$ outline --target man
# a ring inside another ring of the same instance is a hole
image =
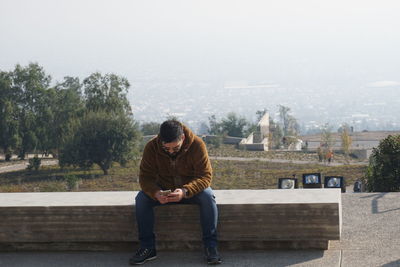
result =
[[[140,168],[139,180],[142,191],[136,196],[136,215],[139,235],[140,247],[130,260],[130,264],[141,264],[156,258],[156,251],[154,230],[154,216],[153,207],[160,205],[179,203],[186,204],[199,204],[203,239],[207,264],[220,264],[221,260],[217,250],[217,221],[218,213],[214,195],[210,186],[212,178],[212,169],[204,142],[185,126],[174,120],[168,120],[161,124],[158,136],[147,143],[144,150]],[[164,190],[172,190],[169,194],[165,195]]]

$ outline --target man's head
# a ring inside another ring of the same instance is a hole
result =
[[[167,152],[168,154],[172,156],[177,154],[180,150],[184,141],[185,137],[181,123],[175,120],[168,120],[164,122],[163,122],[160,127],[159,138],[161,139],[162,145],[163,150]]]

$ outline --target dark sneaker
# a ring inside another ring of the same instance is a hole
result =
[[[220,257],[216,247],[210,247],[205,249],[205,255],[207,260],[207,264],[211,265],[220,264],[222,263],[222,261]]]
[[[143,264],[147,261],[149,261],[155,259],[156,259],[156,249],[143,248],[139,248],[136,252],[134,256],[130,259],[129,263],[132,265],[139,265]]]

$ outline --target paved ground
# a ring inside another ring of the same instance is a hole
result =
[[[343,228],[341,241],[333,241],[329,250],[325,251],[229,251],[222,251],[225,266],[321,266],[325,267],[350,266],[362,267],[367,266],[400,266],[400,193],[346,193],[342,195],[343,207]],[[118,252],[41,253],[29,252],[20,252],[16,253],[0,253],[0,266],[20,267],[27,266],[38,266],[42,267],[65,266],[128,266],[128,260],[132,253]],[[156,260],[145,264],[147,266],[205,266],[201,252],[159,252]]]
[[[22,163],[17,163],[13,162],[7,165],[3,166],[0,167],[0,173],[9,172],[14,171],[21,170],[25,169],[28,165],[29,164],[27,160],[26,161],[22,161]],[[41,165],[44,166],[50,165],[54,165],[58,164],[58,160],[54,160],[50,159],[48,160],[42,160]]]

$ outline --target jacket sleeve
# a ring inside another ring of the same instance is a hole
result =
[[[189,198],[198,193],[202,191],[211,185],[212,177],[212,169],[207,150],[203,140],[197,141],[197,146],[193,152],[194,154],[194,166],[193,164],[194,172],[194,179],[188,183],[182,186],[188,190],[187,195]]]
[[[139,178],[139,182],[142,190],[150,197],[154,199],[155,193],[160,189],[156,182],[157,178],[157,167],[155,163],[156,162],[155,158],[156,152],[151,142],[148,142],[145,147],[140,165]]]

